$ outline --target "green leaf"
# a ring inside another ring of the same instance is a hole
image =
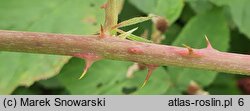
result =
[[[28,87],[24,87],[22,86],[15,89],[16,90],[12,92],[12,95],[37,95],[42,94],[42,90],[44,90],[36,84],[31,85],[33,86]]]
[[[137,27],[135,28],[130,30],[126,32],[119,35],[118,37],[124,39],[125,39],[129,36],[135,31],[139,28]]]
[[[219,9],[215,9],[205,13],[200,14],[196,16],[189,21],[173,44],[174,45],[181,46],[182,44],[186,44],[194,48],[202,48],[206,47],[206,42],[204,36],[205,35],[207,35],[211,43],[214,48],[221,51],[225,51],[228,49],[229,45],[229,29],[227,25],[226,20],[223,14],[223,11]],[[216,76],[216,72],[200,70],[190,69],[188,68],[170,67],[168,69],[171,76],[177,87],[181,90],[186,90],[187,86],[190,82],[192,80],[193,80],[202,86],[206,86],[210,84],[214,79]]]
[[[60,73],[57,77],[60,82],[68,89],[71,94],[102,94],[104,90],[111,87],[114,83],[123,81],[125,77],[126,68],[131,64],[127,62],[113,61],[106,60],[98,61],[92,65],[86,74],[85,77],[80,80],[78,78],[79,76],[82,72],[84,65],[84,63],[82,59],[74,58],[72,58],[63,68]]]
[[[165,93],[170,85],[169,75],[167,75],[165,70],[161,67],[154,71],[153,74],[145,87],[141,89],[140,88],[145,78],[147,73],[146,70],[142,71],[138,71],[134,74],[134,78],[130,79],[126,78],[126,73],[128,68],[131,64],[130,62],[114,61],[110,60],[106,60],[98,61],[95,63],[93,65],[89,70],[84,78],[80,80],[77,79],[81,73],[84,65],[81,59],[72,58],[69,63],[65,65],[61,72],[57,77],[60,82],[64,85],[71,94],[161,94]]]
[[[135,35],[131,34],[127,37],[127,38],[131,40],[142,42],[152,43],[153,42],[149,40]]]
[[[152,43],[152,41],[146,39],[135,35],[133,34],[129,34],[129,36],[128,34],[126,38],[130,39],[131,40],[142,42]],[[116,29],[116,31],[122,34],[127,34],[127,32],[122,31],[124,30]]]
[[[77,34],[91,34],[96,33],[99,29],[99,24],[103,22],[104,11],[98,7],[106,0],[95,0],[97,1],[89,0],[76,0],[72,1],[54,0],[24,0],[20,1],[12,0],[1,0],[0,9],[0,29],[33,31],[46,32],[66,33]],[[0,94],[10,94],[17,86],[22,85],[29,86],[36,81],[49,78],[57,74],[60,70],[63,65],[68,61],[70,57],[62,56],[49,55],[35,54],[13,53],[7,52],[0,52]]]
[[[213,4],[211,3],[207,0],[188,0],[188,2],[191,8],[197,13],[203,13],[212,9],[213,8]],[[221,0],[216,0],[219,1]]]
[[[227,5],[233,0],[208,0],[215,4],[219,6]],[[242,0],[238,0],[240,1]]]
[[[210,94],[214,94],[221,95],[219,94],[228,95],[240,95],[241,93],[237,85],[237,79],[235,75],[231,75],[222,73],[218,75],[215,80],[207,89]]]
[[[64,87],[57,79],[55,76],[53,77],[45,80],[41,80],[36,83],[39,83],[40,84],[44,87],[48,89],[53,89],[57,88]]]
[[[173,24],[172,26],[168,28],[166,34],[165,32],[165,36],[166,38],[160,42],[162,42],[162,44],[170,45],[175,39],[176,39],[182,28],[180,28],[182,27],[176,24]]]
[[[151,17],[134,17],[136,18],[132,18],[128,20],[123,21],[114,26],[115,28],[119,28],[128,26],[143,22],[149,20],[153,18]]]
[[[55,75],[59,72],[64,63],[68,61],[68,57],[61,57],[53,55],[48,55],[26,54],[7,52],[1,52],[0,57],[0,84],[0,94],[10,94],[18,85],[22,85],[29,86],[35,81],[43,79],[46,79]]]
[[[165,17],[168,21],[170,25],[171,24],[178,19],[184,6],[184,0],[129,0],[132,4],[145,13],[152,13],[161,16]]]
[[[250,16],[250,6],[249,8],[250,1],[248,0],[209,0],[219,6],[228,6],[231,13],[232,18],[235,23],[241,32],[248,36],[249,40],[250,38],[250,20],[249,22]]]
[[[171,81],[169,75],[168,75],[163,67],[160,67],[155,70],[154,71],[146,85],[142,88],[141,87],[146,77],[147,71],[146,69],[141,71],[137,71],[134,73],[134,77],[130,79],[125,78],[125,81],[115,85],[114,88],[111,88],[103,94],[126,94],[141,95],[145,95],[143,94],[150,95],[156,95],[163,94],[167,92],[169,92],[169,90],[171,86]],[[127,90],[125,89],[131,89],[133,88],[137,89],[132,92],[128,93],[124,92]]]
[[[157,7],[158,3],[159,0],[129,0],[130,3],[137,7],[137,8],[145,13],[149,13],[153,11]]]

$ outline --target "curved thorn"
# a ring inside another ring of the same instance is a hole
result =
[[[207,43],[207,49],[213,49],[213,48],[207,36],[205,34],[205,38]]]
[[[85,75],[88,69],[85,68],[83,72],[79,78],[80,79],[82,79]]]
[[[99,36],[100,38],[104,38],[105,36],[105,34],[104,29],[102,25],[99,26],[101,27]]]
[[[82,79],[85,75],[92,64],[94,62],[86,60],[86,64],[84,68],[83,72],[79,78],[80,79]]]
[[[146,84],[147,82],[145,80],[143,84],[141,87],[142,89]]]
[[[188,49],[189,55],[193,54],[193,50],[190,46],[183,44],[182,45]]]
[[[148,68],[148,72],[146,77],[144,81],[142,86],[140,87],[143,88],[145,86],[151,75],[153,71],[157,66],[151,65],[147,66]]]

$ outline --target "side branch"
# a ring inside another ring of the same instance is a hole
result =
[[[126,61],[130,61],[147,64],[158,65],[162,65],[167,66],[167,65],[184,67],[201,69],[210,70],[221,72],[240,74],[245,74],[250,75],[250,55],[236,54],[232,53],[220,52],[216,50],[209,47],[202,49],[196,49],[184,48],[172,46],[160,45],[126,40],[115,37],[109,37],[101,38],[96,35],[83,36],[83,35],[52,34],[46,33],[26,32],[10,31],[0,30],[0,51],[8,51],[19,52],[36,53],[47,54],[66,55],[73,56],[81,54],[92,54],[96,55],[105,59],[109,59]]]

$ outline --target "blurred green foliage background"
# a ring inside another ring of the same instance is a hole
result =
[[[34,54],[7,52],[0,52],[0,94],[120,94],[186,94],[191,81],[195,81],[203,90],[213,94],[250,94],[250,80],[248,76],[227,74],[209,71],[175,67],[159,67],[153,74],[145,87],[140,89],[147,72],[146,70],[136,71],[133,78],[127,78],[126,74],[129,66],[133,64],[132,62],[105,60],[99,61],[94,64],[83,79],[77,80],[83,69],[84,61],[80,59],[63,56],[38,54]],[[162,42],[162,44],[178,46],[185,44],[195,48],[204,48],[206,45],[204,35],[208,36],[214,48],[223,51],[246,54],[250,54],[250,0],[124,0],[123,8],[119,15],[119,21],[123,21],[133,17],[144,16],[151,14],[159,15],[167,19],[169,26],[165,34],[165,38]],[[76,34],[96,34],[100,28],[100,24],[104,24],[104,10],[99,7],[106,2],[103,0],[0,0],[0,30],[7,30],[31,31],[42,32]],[[124,30],[128,30],[138,26],[140,28],[133,34],[140,35],[146,30],[152,33],[153,23],[150,21],[145,22],[124,28]]]

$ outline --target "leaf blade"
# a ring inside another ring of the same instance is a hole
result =
[[[36,0],[32,1],[28,0],[19,1],[9,0],[2,0],[0,6],[0,14],[3,16],[0,16],[0,29],[17,30],[33,31],[46,32],[67,33],[78,34],[92,34],[96,32],[100,27],[94,24],[100,24],[103,20],[103,18],[99,17],[104,15],[102,10],[98,8],[89,6],[92,2],[96,6],[101,5],[104,1],[104,0],[96,2],[90,1],[84,1],[78,0],[74,1],[48,0],[41,0],[43,1]],[[21,85],[28,86],[32,84],[36,81],[49,78],[58,74],[59,71],[70,58],[71,57],[63,56],[36,54],[15,53],[11,52],[0,52],[0,84],[0,94],[9,94],[17,87]],[[74,7],[71,6],[74,5]]]

